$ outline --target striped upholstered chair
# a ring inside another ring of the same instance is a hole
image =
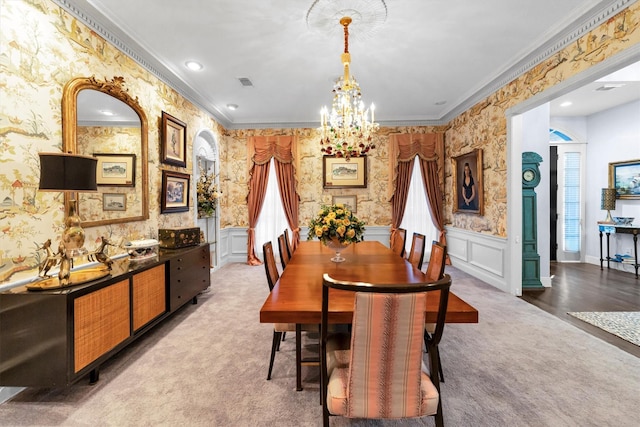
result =
[[[323,405],[323,424],[328,427],[330,414],[352,418],[414,418],[426,416],[435,416],[436,426],[443,426],[443,420],[438,371],[437,347],[443,331],[451,279],[447,274],[436,283],[374,285],[366,283],[346,282],[335,280],[325,273],[323,280],[322,324],[321,329],[321,370]],[[328,333],[330,288],[356,292],[351,335]],[[436,328],[429,342],[429,369],[425,368],[422,357],[427,292],[440,291]]]

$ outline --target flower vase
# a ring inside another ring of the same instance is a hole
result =
[[[345,258],[341,256],[341,250],[347,247],[350,243],[346,245],[342,244],[337,238],[333,238],[325,242],[325,245],[329,248],[335,250],[335,256],[331,258],[332,262],[338,263],[342,262],[346,260]]]

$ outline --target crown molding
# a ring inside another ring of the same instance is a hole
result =
[[[564,30],[519,61],[507,70],[446,113],[441,119],[447,123],[511,82],[524,74],[540,63],[551,57],[579,38],[588,33],[638,0],[613,0],[604,5],[596,6],[566,26]]]
[[[225,128],[230,130],[274,128],[317,128],[317,122],[281,123],[234,123],[213,105],[201,96],[191,87],[150,54],[138,43],[109,21],[97,17],[103,16],[86,0],[51,0],[74,16],[118,49],[199,108],[208,113]],[[566,25],[564,30],[553,37],[488,83],[472,93],[438,119],[428,120],[379,122],[381,126],[436,126],[448,124],[452,120],[537,65],[563,49],[568,45],[597,27],[607,20],[631,5],[638,0],[612,0],[591,9],[575,20]]]
[[[201,96],[197,92],[154,57],[136,41],[130,37],[106,18],[102,19],[102,14],[86,0],[51,0],[75,17],[106,40],[116,48],[129,57],[157,78],[175,90],[182,96],[202,110],[207,112],[224,127],[231,128],[231,121],[212,104]]]

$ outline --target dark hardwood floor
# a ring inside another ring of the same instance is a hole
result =
[[[597,337],[612,344],[640,358],[640,347],[630,343],[616,336],[568,315],[567,312],[584,311],[640,311],[640,279],[636,279],[635,274],[606,268],[600,271],[600,267],[592,264],[572,263],[556,263],[552,262],[550,270],[554,276],[551,288],[547,288],[543,291],[529,291],[523,292],[522,299],[564,320]]]

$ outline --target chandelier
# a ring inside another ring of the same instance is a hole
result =
[[[349,16],[345,16],[340,19],[340,23],[344,28],[344,52],[341,56],[345,74],[337,80],[333,88],[334,93],[331,112],[329,112],[326,106],[321,109],[321,125],[319,129],[321,136],[321,150],[324,154],[339,157],[343,157],[348,160],[352,157],[363,156],[376,147],[372,142],[372,136],[379,129],[379,125],[375,122],[374,111],[375,107],[372,103],[370,108],[366,110],[362,99],[360,87],[354,77],[350,75],[349,67],[351,58],[348,49],[348,27],[352,20]]]

